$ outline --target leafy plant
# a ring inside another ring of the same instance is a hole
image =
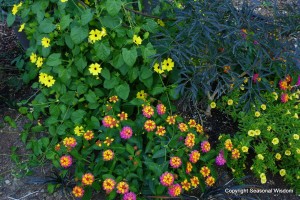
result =
[[[49,159],[64,175],[73,165],[75,169],[74,176],[77,183],[72,192],[76,198],[90,199],[93,191],[103,188],[107,193],[107,199],[123,198],[127,199],[129,195],[143,198],[144,194],[164,195],[168,192],[170,196],[180,196],[183,187],[187,190],[200,184],[203,189],[214,184],[216,175],[213,166],[215,151],[211,149],[201,125],[192,120],[187,123],[174,113],[175,109],[171,102],[177,98],[172,81],[177,74],[172,57],[164,57],[154,65],[161,66],[164,74],[155,73],[159,68],[151,68],[154,61],[150,58],[155,55],[156,51],[149,39],[149,35],[155,34],[159,29],[157,19],[134,10],[133,1],[110,0],[98,2],[92,1],[41,0],[31,1],[27,0],[14,6],[7,18],[7,23],[11,26],[18,15],[23,19],[19,30],[25,32],[30,40],[30,48],[26,51],[27,59],[22,67],[24,82],[32,82],[32,87],[38,91],[34,98],[20,102],[20,112],[32,121],[21,135],[23,141],[27,143],[27,148],[32,150],[32,156],[36,159]],[[205,166],[205,175],[200,174],[199,169]],[[200,143],[203,143],[202,152],[200,157]],[[43,131],[47,134],[37,134]]]
[[[280,174],[284,179],[288,183],[299,193],[299,170],[300,172],[299,163],[300,153],[299,132],[298,132],[300,124],[298,114],[299,89],[298,91],[299,82],[292,81],[292,77],[288,75],[283,79],[279,81],[281,91],[275,88],[273,93],[266,92],[261,94],[262,98],[266,99],[268,103],[259,105],[259,101],[255,104],[251,104],[251,109],[248,114],[241,110],[244,105],[236,104],[238,100],[243,94],[242,90],[233,92],[232,95],[224,97],[217,103],[218,107],[223,109],[226,113],[234,117],[239,123],[240,131],[231,139],[227,136],[223,135],[220,140],[228,166],[233,169],[234,174],[238,177],[243,176],[243,172],[246,167],[251,169],[256,176],[260,178],[262,184],[266,183],[267,179],[266,175],[269,170],[274,174]],[[250,158],[253,163],[245,167],[244,163],[249,161]],[[230,100],[235,103],[229,104]],[[237,149],[234,154],[233,149]],[[238,158],[233,159],[234,156]]]
[[[174,16],[176,20],[174,22],[166,23],[166,28],[157,34],[155,38],[155,46],[158,50],[157,59],[167,55],[173,58],[179,69],[178,90],[184,98],[183,102],[197,101],[203,97],[205,97],[210,101],[217,99],[223,94],[230,92],[233,88],[238,88],[243,84],[246,91],[239,101],[245,104],[245,110],[249,109],[249,105],[257,99],[263,101],[260,96],[261,91],[270,91],[271,86],[269,81],[275,77],[282,77],[286,74],[298,71],[299,65],[297,58],[299,51],[292,43],[284,39],[293,35],[298,32],[299,28],[294,26],[291,22],[298,19],[297,15],[292,12],[288,12],[284,15],[280,13],[276,12],[273,17],[266,17],[258,15],[255,11],[255,7],[251,7],[244,3],[241,10],[237,10],[232,4],[231,0],[221,1],[222,0],[212,1],[204,0],[202,1],[184,1],[183,6],[175,10]],[[205,113],[210,115],[210,109],[209,105]],[[247,83],[242,82],[249,79]]]

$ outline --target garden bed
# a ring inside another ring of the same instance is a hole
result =
[[[4,119],[16,128],[9,128],[7,124],[0,120],[0,132],[3,137],[9,140],[0,140],[1,156],[0,171],[1,175],[0,192],[0,198],[15,199],[64,199],[70,195],[71,188],[64,190],[59,190],[52,195],[46,193],[47,189],[45,184],[41,184],[46,176],[52,176],[53,169],[48,161],[43,162],[43,166],[33,168],[26,164],[28,153],[32,153],[25,150],[23,143],[19,139],[20,135],[27,120],[28,120],[7,107],[12,107],[16,108],[16,102],[21,100],[30,98],[35,96],[38,90],[22,87],[19,85],[7,84],[6,78],[16,74],[16,70],[10,63],[13,58],[20,53],[20,46],[15,41],[15,37],[11,31],[3,25],[5,31],[1,35],[0,42],[5,40],[7,48],[0,47],[3,50],[10,50],[1,52],[2,55],[10,55],[1,60],[0,67],[7,74],[3,75],[5,81],[0,82],[0,116],[10,116]],[[210,118],[204,112],[206,103],[191,108],[190,110],[180,111],[184,119],[188,120],[192,118],[203,125],[204,134],[210,137],[208,140],[214,149],[217,145],[217,141],[220,134],[226,134],[232,136],[238,131],[237,122],[234,122],[230,117],[219,110],[212,109]],[[245,174],[251,176],[243,182],[249,185],[253,188],[274,189],[276,188],[289,189],[282,179],[279,175],[274,176],[267,174],[268,179],[267,183],[262,185],[259,180],[254,177],[251,171],[246,171]],[[259,199],[275,199],[280,198],[293,200],[298,198],[295,194],[291,193],[283,194],[276,194],[273,190],[272,194],[247,191],[244,198],[251,197]],[[218,177],[216,184],[209,190],[213,190],[223,186],[232,179],[231,171],[224,166],[217,168]],[[128,94],[124,95],[123,90],[127,90],[127,84],[118,86],[117,94],[118,92],[123,100],[127,100]],[[191,195],[201,198],[201,190],[195,189],[191,191]],[[145,85],[150,84],[145,81],[148,77],[148,73],[153,74],[146,69],[143,69],[142,77],[147,76],[144,81]],[[254,152],[249,151],[248,159],[246,165],[250,165],[251,159],[255,157]],[[55,66],[60,58],[55,54],[52,59],[57,60],[47,64],[51,66]],[[89,97],[87,97],[89,104],[84,105],[93,108],[95,102]],[[135,40],[136,34],[133,38],[134,45],[140,45],[141,38]],[[235,191],[225,187],[220,192],[230,193]],[[93,199],[104,198],[102,193],[93,195]],[[22,177],[27,171],[32,171],[31,177]],[[75,184],[74,179],[65,185],[73,187]],[[110,75],[107,71],[103,78],[110,80]],[[47,136],[43,133],[40,135],[36,133],[37,139]],[[77,123],[76,117],[81,117],[77,115],[71,119],[74,123]],[[54,156],[55,153],[46,155],[50,157],[55,161]],[[135,61],[134,62],[126,60],[126,64],[133,65]],[[43,117],[40,117],[37,123],[43,123]],[[110,15],[114,14],[115,10],[108,10]],[[23,106],[23,113],[27,114],[28,111]],[[126,145],[129,153],[136,150],[132,150]],[[54,186],[52,184],[48,190],[52,191]],[[153,157],[159,155],[152,151]],[[17,119],[15,125],[11,119]],[[47,44],[42,43],[43,47],[47,48]],[[145,110],[144,115],[148,119],[147,113]],[[143,58],[147,64],[147,56]],[[40,131],[39,126],[33,127]],[[70,168],[72,174],[75,168]],[[263,6],[263,8],[268,8],[271,6]],[[42,84],[49,87],[46,82]],[[165,62],[170,62],[168,57]],[[61,76],[67,76],[64,72]],[[112,97],[108,101],[113,102]],[[107,34],[101,33],[103,37]],[[49,113],[57,112],[53,110]],[[33,87],[38,88],[37,84]],[[91,85],[96,82],[90,82]],[[106,58],[101,57],[104,61]],[[16,80],[19,76],[15,76]],[[156,95],[156,91],[152,93]],[[151,157],[151,153],[147,155]],[[7,38],[3,39],[4,35]],[[70,102],[65,101],[66,104]],[[55,83],[53,82],[50,87]],[[62,167],[57,164],[56,166]],[[98,54],[97,56],[103,56]],[[108,87],[107,89],[113,89]]]

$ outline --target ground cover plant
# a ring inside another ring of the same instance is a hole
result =
[[[300,183],[300,169],[299,165],[300,153],[299,130],[300,123],[298,114],[299,90],[299,79],[287,75],[286,77],[273,85],[274,93],[264,92],[261,97],[265,99],[266,103],[256,101],[256,104],[251,104],[251,110],[247,113],[242,110],[243,105],[238,104],[239,99],[243,94],[244,90],[236,90],[231,95],[225,96],[221,100],[217,102],[217,106],[222,109],[228,114],[238,121],[240,130],[232,138],[226,134],[219,137],[227,165],[233,170],[233,174],[237,177],[243,177],[246,168],[250,169],[256,176],[260,178],[262,184],[265,184],[268,179],[266,175],[269,171],[275,174],[280,174],[286,182],[294,188],[296,193],[299,193]]]
[[[76,198],[90,199],[93,190],[105,190],[108,199],[122,198],[127,199],[142,198],[146,195],[164,195],[177,196],[200,185],[203,189],[214,184],[217,176],[213,168],[216,152],[212,150],[201,125],[194,120],[185,121],[174,113],[175,109],[170,101],[177,98],[174,85],[166,84],[177,74],[172,71],[176,68],[172,57],[167,56],[154,64],[162,67],[163,75],[154,72],[151,57],[157,52],[149,40],[149,35],[156,33],[159,29],[158,21],[127,11],[133,8],[133,2],[113,1],[90,2],[54,0],[46,1],[23,1],[13,6],[12,11],[7,18],[7,23],[12,26],[18,16],[22,19],[19,25],[19,32],[25,31],[30,41],[30,46],[26,51],[26,56],[16,64],[23,70],[23,80],[28,83],[32,82],[32,88],[36,90],[35,98],[21,101],[19,111],[30,120],[21,136],[22,140],[27,143],[27,148],[32,150],[32,159],[36,161],[48,159],[59,169],[62,177],[68,177],[70,172],[74,174],[72,192]],[[60,185],[49,184],[48,188],[50,192]]]

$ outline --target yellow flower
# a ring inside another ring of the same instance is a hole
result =
[[[278,98],[278,94],[275,92],[272,93],[275,100],[279,99]]]
[[[285,169],[281,169],[279,172],[281,176],[285,176],[286,174],[286,170]]]
[[[266,105],[264,104],[262,104],[261,107],[262,110],[266,110]]]
[[[89,33],[89,39],[91,43],[95,43],[96,41],[101,40],[101,32],[97,29],[93,30],[92,29]]]
[[[245,77],[243,82],[246,84],[248,82],[248,78],[246,77]]]
[[[291,155],[291,151],[290,150],[286,150],[285,153],[285,155],[290,156]]]
[[[105,138],[104,144],[107,144],[105,145],[110,146],[110,144],[115,140],[112,138],[106,137],[106,140]]]
[[[32,63],[36,63],[37,59],[37,55],[35,53],[31,53],[30,58],[30,62]]]
[[[281,154],[280,153],[276,153],[275,156],[276,159],[279,160],[281,159]]]
[[[257,136],[261,134],[261,131],[258,129],[255,130],[255,135]]]
[[[172,59],[170,58],[166,59],[165,59],[162,64],[162,69],[164,70],[171,71],[173,69],[174,65],[174,63]]]
[[[39,81],[42,85],[43,84],[46,82],[47,78],[48,75],[45,73],[40,73],[39,76]]]
[[[134,35],[133,38],[133,42],[138,45],[140,45],[142,42],[142,40],[140,36]]]
[[[233,104],[233,100],[231,99],[229,99],[227,103],[229,106]]]
[[[279,139],[277,138],[273,138],[272,143],[273,145],[277,145],[279,143]]]
[[[22,6],[22,2],[20,2],[20,3],[16,5],[16,4],[13,5],[12,12],[13,15],[17,15],[15,14],[20,10],[18,9]]]
[[[76,126],[74,129],[74,133],[78,136],[80,136],[84,133],[84,129],[83,126]]]
[[[137,97],[135,97],[141,99],[145,101],[146,99],[147,94],[143,91],[145,90],[142,90],[137,93]]]
[[[248,133],[249,136],[254,137],[255,135],[255,131],[253,130],[249,130]]]
[[[266,178],[261,178],[261,183],[264,184],[268,181],[267,180]]]
[[[269,131],[271,131],[272,127],[270,126],[268,126],[267,129]]]
[[[263,184],[265,184],[267,180],[266,177],[265,173],[261,173],[260,176],[262,185]]]
[[[260,117],[260,112],[258,111],[255,112],[255,117]]]
[[[41,57],[38,57],[36,61],[36,65],[38,68],[42,66],[43,64],[43,60],[45,60]]]
[[[299,140],[299,135],[297,134],[293,134],[294,141],[295,140]]]
[[[63,3],[64,3],[68,1],[69,0],[59,0]]]
[[[261,154],[259,154],[257,155],[258,159],[263,160],[264,160],[264,156]]]
[[[215,102],[211,102],[210,105],[211,108],[216,108],[216,103]]]
[[[91,64],[89,67],[89,71],[92,75],[96,76],[100,73],[101,73],[102,68],[100,66],[98,63],[93,63],[95,64]]]
[[[54,80],[53,76],[48,75],[44,84],[45,86],[50,87],[55,83],[55,78]]]
[[[22,32],[25,27],[25,23],[21,24],[19,30],[18,28],[18,32]]]
[[[50,45],[50,39],[46,37],[43,37],[41,41],[41,43],[44,48],[48,48]]]
[[[165,23],[160,19],[158,19],[157,22],[160,26],[164,27],[165,25]]]
[[[243,152],[246,153],[248,152],[248,147],[247,146],[243,146],[242,149]]]
[[[155,63],[153,67],[155,72],[160,73],[158,74],[162,74],[164,71],[160,66],[160,64],[159,63]]]
[[[296,150],[297,154],[300,154],[300,149],[298,147]]]

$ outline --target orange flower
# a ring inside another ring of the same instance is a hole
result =
[[[88,174],[84,174],[82,177],[82,184],[85,185],[92,185],[92,184],[94,181],[94,176],[90,173],[86,173]]]
[[[181,132],[186,132],[188,130],[188,126],[184,123],[179,123],[178,127]]]
[[[208,167],[204,166],[203,166],[200,171],[200,173],[204,176],[202,177],[206,177],[209,176],[210,172],[210,169]]]
[[[104,144],[107,144],[105,145],[110,146],[110,144],[115,140],[112,138],[106,137],[106,140],[105,138]]]
[[[122,113],[118,114],[118,117],[120,118],[120,122],[121,121],[127,120],[128,116],[128,114],[124,112],[120,112]]]
[[[168,116],[166,120],[166,122],[170,125],[174,125],[176,123],[176,119],[177,115],[173,115],[175,116]]]
[[[60,144],[58,144],[55,146],[55,150],[58,151],[60,150]]]
[[[185,140],[185,144],[188,148],[192,148],[195,144],[195,135],[191,133],[188,133],[186,139]]]
[[[228,73],[228,72],[231,68],[232,67],[225,65],[227,66],[222,67],[224,68],[224,73]]]
[[[110,193],[115,187],[116,183],[113,179],[109,178],[108,178],[104,180],[103,185],[103,189],[107,192],[105,193]]]
[[[62,156],[60,159],[60,165],[65,168],[67,168],[71,166],[72,164],[72,157],[68,155],[64,155],[66,156]]]
[[[233,147],[232,143],[230,139],[227,139],[225,142],[225,149],[228,149],[226,150],[231,151]]]
[[[99,140],[97,140],[96,143],[97,146],[100,147],[102,146],[102,142]]]
[[[191,185],[194,187],[197,187],[199,185],[199,181],[198,177],[194,176],[189,180],[191,181]]]
[[[238,149],[236,149],[236,148],[232,150],[232,158],[234,159],[238,159],[240,157],[240,153]]]
[[[79,198],[83,197],[84,193],[84,189],[83,188],[79,186],[75,186],[72,191],[73,195],[78,198]]]
[[[117,193],[122,194],[126,194],[129,190],[129,186],[126,182],[122,181],[123,182],[119,182],[117,185]]]
[[[144,116],[147,118],[152,118],[150,117],[154,115],[154,109],[150,106],[144,106],[142,111]]]
[[[279,82],[279,86],[281,90],[287,90],[288,86],[288,82],[285,80],[280,80]]]
[[[72,148],[76,146],[77,144],[76,139],[72,137],[66,137],[63,141],[63,145],[64,143],[65,147],[70,148]]]
[[[181,181],[181,185],[184,190],[188,191],[190,189],[191,185],[186,178],[182,183]]]
[[[157,129],[156,134],[160,136],[164,136],[164,135],[166,132],[165,127],[161,126],[157,126]]]
[[[197,124],[196,127],[196,131],[199,133],[203,133],[203,127],[199,124]]]
[[[196,126],[197,124],[195,120],[194,119],[190,119],[188,123],[190,127],[191,128],[197,127]]]
[[[193,167],[191,163],[189,162],[187,162],[186,173],[188,173],[189,174],[192,170]]]
[[[200,155],[199,151],[195,150],[193,150],[189,155],[189,160],[191,163],[195,163],[198,162],[199,158],[200,160]]]
[[[154,121],[152,120],[147,120],[144,124],[144,129],[149,132],[154,130],[156,127],[156,125]]]
[[[85,134],[84,132],[84,137],[86,140],[90,140],[94,138],[94,134],[93,131],[88,130]]]
[[[112,96],[109,98],[109,102],[115,103],[119,100],[118,97],[119,96]]]
[[[212,186],[215,182],[215,178],[211,176],[207,177],[207,178],[205,182],[207,186]]]
[[[103,157],[104,161],[109,161],[113,159],[114,157],[114,152],[111,150],[107,150],[103,152]]]

